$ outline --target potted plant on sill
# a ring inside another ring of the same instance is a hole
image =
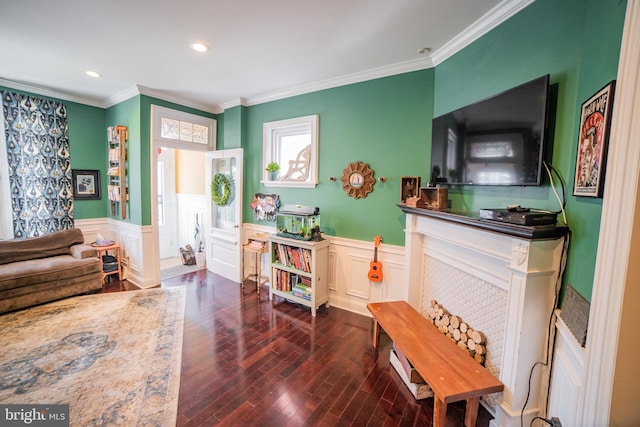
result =
[[[280,169],[279,163],[271,161],[267,166],[265,170],[268,172],[268,180],[271,181],[277,181],[279,177],[278,173]]]

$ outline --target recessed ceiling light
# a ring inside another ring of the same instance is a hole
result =
[[[430,52],[432,48],[424,47],[417,50],[418,55],[419,54],[425,54]]]
[[[200,52],[207,52],[209,49],[209,47],[205,44],[198,42],[193,44],[192,43],[192,47],[195,51]]]
[[[84,71],[86,75],[93,78],[97,78],[101,77],[101,74],[99,72],[91,70]]]

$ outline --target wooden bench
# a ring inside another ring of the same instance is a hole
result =
[[[466,399],[465,427],[475,427],[480,396],[503,391],[504,385],[487,370],[443,334],[428,320],[405,301],[370,303],[366,306],[374,317],[373,346],[378,348],[380,327],[384,330],[397,347],[434,391],[434,408],[433,427],[445,427],[447,404]]]

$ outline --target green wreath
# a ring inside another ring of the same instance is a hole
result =
[[[211,184],[211,197],[214,203],[218,206],[227,206],[231,193],[231,182],[223,173],[218,173],[214,175]]]

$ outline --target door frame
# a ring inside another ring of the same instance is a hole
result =
[[[158,224],[159,258],[161,260],[165,258],[163,255],[163,248],[168,242],[162,239],[163,233],[167,233],[170,241],[175,245],[178,245],[179,230],[174,226],[179,222],[178,216],[177,199],[177,195],[175,191],[175,170],[176,166],[175,157],[175,153],[180,149],[168,148],[173,154],[173,160],[164,162],[163,185],[165,190],[163,196],[163,205],[165,208],[165,226]],[[158,194],[156,193],[156,209],[158,209]],[[173,189],[166,191],[170,186],[165,184],[173,184]],[[178,250],[175,248],[174,256],[178,256]],[[166,255],[171,248],[166,248],[164,255]],[[156,149],[157,159],[161,156]],[[160,182],[156,181],[156,191]],[[156,168],[158,165],[158,159],[156,161]],[[169,163],[171,168],[167,170]],[[159,172],[156,169],[156,174]],[[156,214],[155,218],[159,217]]]
[[[164,147],[184,150],[206,152],[215,151],[217,140],[216,136],[217,128],[217,121],[214,119],[196,115],[152,104],[150,118],[150,163],[149,168],[150,196],[149,200],[151,208],[151,224],[150,228],[151,240],[153,244],[151,258],[153,261],[153,283],[160,284],[160,264],[159,241],[158,215],[157,200],[157,163],[158,159],[157,150],[160,147]],[[156,133],[159,128],[159,121],[161,117],[182,118],[187,121],[198,122],[202,123],[207,122],[210,126],[210,133],[209,144],[200,144],[191,142],[179,141],[173,141],[160,138]]]

